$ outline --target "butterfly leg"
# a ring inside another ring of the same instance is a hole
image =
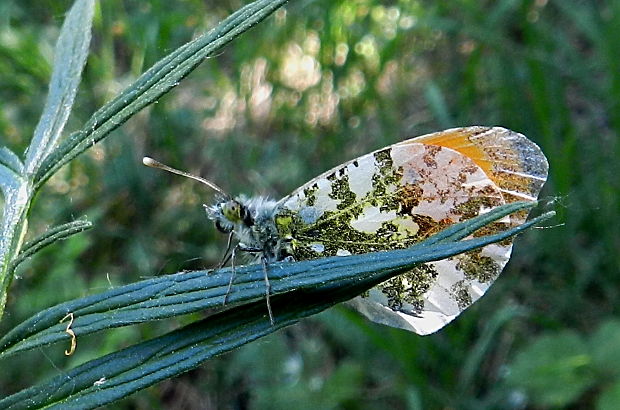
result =
[[[271,287],[268,276],[266,258],[263,256],[261,256],[261,263],[263,268],[265,284],[265,293],[268,312],[271,325],[274,325],[274,321],[270,300],[270,293]]]
[[[263,254],[262,256],[263,249],[254,247],[250,247],[240,242],[234,249],[233,247],[231,267],[232,265],[233,276],[231,276],[231,280],[227,291],[227,295],[231,288],[232,282],[234,275],[234,258],[236,249],[246,252],[253,253],[262,253],[260,258],[263,269],[266,290],[265,291],[266,300],[270,322],[273,326],[274,322],[273,315],[270,300],[270,291],[271,287],[268,276],[267,267],[267,261]]]
[[[231,231],[229,234],[227,242],[226,250],[219,265],[218,264],[218,269],[222,268],[228,261],[231,257],[232,253],[230,253],[231,251],[232,242],[234,233]]]
[[[231,266],[231,274],[230,278],[224,298],[223,302],[223,306],[225,306],[227,301],[228,296],[231,290],[235,275],[235,260],[236,252],[240,245],[238,243],[236,246],[232,248],[232,250],[230,254]],[[223,262],[227,261],[227,259],[226,258]]]

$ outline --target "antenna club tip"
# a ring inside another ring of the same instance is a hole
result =
[[[145,156],[146,157],[143,157],[142,161],[145,166],[153,166],[158,162],[153,159]]]

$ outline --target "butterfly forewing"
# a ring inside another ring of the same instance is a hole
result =
[[[280,235],[290,239],[290,252],[297,261],[327,256],[354,254],[407,247],[428,237],[450,225],[476,216],[498,206],[518,200],[535,200],[547,176],[547,162],[539,148],[522,135],[502,128],[470,127],[444,131],[404,141],[347,162],[313,179],[279,202],[275,222]],[[371,320],[425,334],[432,333],[447,324],[482,295],[501,271],[509,259],[512,245],[509,240],[447,259],[422,265],[381,284],[350,303]],[[477,234],[493,233],[523,223],[528,214],[523,213],[502,219]]]

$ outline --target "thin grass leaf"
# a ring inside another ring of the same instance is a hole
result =
[[[494,209],[490,212],[478,216],[467,221],[469,224],[456,224],[449,226],[421,243],[428,244],[432,244],[442,242],[453,242],[464,238],[479,229],[497,220],[514,213],[523,210],[528,210],[537,206],[539,202],[525,201],[517,201]]]
[[[19,175],[14,171],[8,167],[0,163],[0,189],[2,192],[5,199],[5,204],[10,197],[11,197],[11,193],[17,191],[21,183],[21,179]]]
[[[73,312],[78,318],[73,328],[79,326],[81,334],[90,333],[110,327],[115,327],[174,316],[214,307],[220,307],[227,289],[231,273],[229,268],[210,273],[204,271],[186,272],[154,278],[121,287],[99,294],[90,296],[61,304],[41,312],[6,334],[0,341],[0,346],[7,348],[18,342],[23,346],[28,343],[27,339],[41,332],[41,339],[34,342],[36,346],[53,342],[65,336],[56,331],[61,328],[57,322],[68,313]],[[469,220],[466,224],[457,224],[449,227],[417,245],[421,250],[426,246],[438,243],[448,243],[457,241],[495,220],[515,212],[533,207],[536,203],[528,202],[515,202]],[[238,267],[236,271],[235,290],[228,298],[228,306],[249,301],[263,297],[263,270],[256,265],[243,267]],[[269,273],[273,293],[278,293],[280,289],[287,292],[286,283],[281,285],[280,281],[292,276],[299,282],[303,279],[299,270],[283,271],[277,268],[278,264],[271,264]],[[353,259],[335,259],[348,266],[359,256],[352,256]],[[108,322],[109,314],[112,310],[116,311],[113,323]],[[323,259],[307,262],[312,265],[322,266]],[[319,281],[328,280],[320,276]]]
[[[19,157],[12,151],[6,147],[0,147],[0,164],[5,166],[17,174],[22,174],[24,166]]]
[[[94,0],[77,0],[72,7],[64,21],[55,49],[55,61],[48,93],[43,112],[31,142],[26,154],[25,169],[28,174],[32,174],[36,172],[41,162],[55,147],[70,113],[81,78],[81,74],[87,58],[91,35],[91,28],[94,9]]]
[[[87,55],[94,4],[94,0],[77,0],[65,19],[56,47],[55,63],[48,95],[42,116],[26,154],[26,162],[22,167],[18,158],[7,150],[3,155],[5,159],[13,163],[15,167],[22,168],[21,177],[11,179],[1,172],[0,182],[5,199],[0,231],[0,317],[2,317],[6,303],[8,289],[13,279],[13,263],[19,252],[27,229],[27,217],[34,195],[31,177],[37,170],[41,162],[55,146],[65,124],[72,106],[84,63]]]
[[[207,359],[230,350],[296,322],[296,318],[286,318],[285,314],[294,315],[300,308],[309,313],[308,307],[295,303],[286,307],[277,305],[281,314],[276,315],[277,325],[271,326],[265,314],[265,306],[263,302],[259,302],[228,311],[224,314],[213,316],[162,336],[130,347],[84,364],[43,384],[37,385],[1,400],[0,407],[7,409],[47,408],[72,409],[88,409],[98,407],[123,398],[146,387],[189,370],[198,366]],[[320,301],[320,294],[312,299]]]
[[[158,62],[118,96],[97,111],[81,130],[74,133],[61,143],[57,149],[46,158],[35,177],[35,190],[39,186],[65,164],[108,135],[141,109],[154,102],[174,87],[206,58],[214,54],[238,36],[266,18],[289,0],[257,0],[232,14],[214,29],[181,47]]]
[[[117,327],[176,316],[208,309],[222,309],[232,271],[228,268],[212,272],[200,271],[179,273],[150,279],[58,305],[38,313],[9,332],[0,341],[0,357],[56,342],[66,338],[65,327],[58,322],[70,312],[75,318],[72,328],[78,336],[113,327]],[[312,260],[293,263],[270,263],[268,272],[271,286],[271,294],[275,296],[297,290],[321,287],[341,286],[344,281],[349,285],[362,282],[367,277],[380,282],[419,263],[442,259],[513,235],[550,216],[546,214],[506,233],[460,242],[461,237],[468,235],[480,228],[481,221],[489,222],[505,216],[507,210],[515,210],[515,204],[510,204],[460,224],[448,235],[439,232],[439,240],[433,237],[408,249]],[[264,274],[261,265],[251,265],[237,268],[233,290],[227,297],[227,308],[264,298]],[[527,203],[521,203],[520,210],[532,205]]]
[[[10,171],[4,166],[0,166],[0,174],[3,170],[7,173],[0,177],[3,181],[1,185],[4,197],[4,206],[0,228],[0,318],[2,316],[7,297],[6,291],[12,280],[13,276],[9,272],[9,266],[12,256],[20,246],[26,231],[27,223],[25,216],[27,211],[30,195],[29,185],[15,174]]]
[[[24,244],[20,253],[16,259],[12,262],[11,269],[12,271],[21,263],[45,247],[54,243],[60,240],[65,239],[73,235],[84,231],[92,227],[92,223],[85,220],[78,220],[55,227],[49,230],[40,236],[33,240]]]
[[[270,325],[264,301],[260,300],[237,306],[164,335],[91,361],[41,384],[19,392],[0,401],[1,408],[16,409],[50,406],[54,408],[94,408],[122,398],[141,389],[194,368],[213,356],[224,353],[353,297],[419,263],[437,260],[502,240],[552,216],[550,212],[508,231],[470,240],[449,242],[437,241],[433,244],[419,243],[408,249],[342,257],[333,257],[303,262],[273,264],[270,269],[274,294],[271,299],[274,313],[275,325]],[[244,290],[256,292],[250,300],[263,297],[262,267],[255,265],[244,268],[243,277],[252,276],[244,282],[251,287]],[[476,222],[467,221],[459,225],[473,233]],[[77,318],[72,327],[77,335],[83,334]],[[109,312],[109,325],[119,318]],[[209,282],[210,277],[201,272],[203,281]],[[234,302],[235,291],[231,296],[231,306]],[[55,332],[64,333],[63,327]]]

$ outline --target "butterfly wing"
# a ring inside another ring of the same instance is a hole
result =
[[[355,254],[408,247],[431,236],[452,224],[466,220],[504,204],[520,200],[535,200],[547,177],[548,164],[544,155],[535,144],[522,135],[500,127],[468,127],[448,130],[407,140],[376,151],[343,164],[313,179],[280,201],[275,222],[281,235],[291,239],[290,252],[297,261],[327,256]],[[507,262],[511,254],[512,242],[507,240],[443,260],[424,264],[379,285],[349,303],[371,320],[423,334],[432,333],[444,326],[485,293]],[[481,235],[505,230],[525,222],[527,213],[523,212],[502,219],[476,233]]]

